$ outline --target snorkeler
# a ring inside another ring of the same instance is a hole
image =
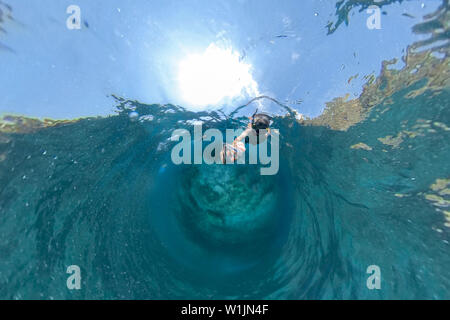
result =
[[[243,155],[244,155],[246,150],[245,145],[246,139],[250,143],[254,145],[258,144],[265,141],[270,134],[270,125],[271,117],[267,115],[262,113],[258,114],[256,110],[254,115],[249,118],[250,121],[247,127],[241,135],[234,140],[232,144],[224,144],[220,155],[223,164],[228,163],[233,163]]]

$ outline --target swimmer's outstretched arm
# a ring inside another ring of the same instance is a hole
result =
[[[253,130],[251,120],[252,122],[252,117],[249,117],[249,122],[246,129],[242,132],[240,136],[235,139],[234,142],[239,142],[243,140],[248,136],[249,136],[252,131]]]
[[[252,130],[251,125],[245,129],[234,141],[235,142],[239,142],[241,141],[250,134]]]

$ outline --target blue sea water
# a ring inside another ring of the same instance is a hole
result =
[[[170,158],[173,144],[169,139],[174,129],[182,128],[192,131],[192,122],[203,118],[203,128],[236,129],[247,125],[243,117],[225,117],[217,112],[191,112],[173,105],[146,104],[131,100],[117,99],[117,116],[88,118],[29,131],[0,132],[0,298],[5,299],[450,299],[450,234],[448,225],[450,161],[450,90],[448,86],[429,88],[425,79],[394,88],[382,88],[378,101],[364,119],[343,130],[296,120],[292,112],[274,117],[272,126],[280,131],[280,172],[271,176],[260,175],[260,165],[174,165]],[[81,267],[81,290],[67,290],[67,267],[72,265]],[[369,290],[367,267],[377,265],[381,272],[381,289]]]
[[[380,143],[378,137],[397,133],[403,120],[413,123],[425,116],[430,122],[450,123],[448,88],[432,98],[427,91],[410,101],[404,97],[413,87],[394,94],[392,108],[380,115],[376,106],[371,117],[345,131],[335,131],[325,127],[300,125],[293,116],[275,118],[273,126],[279,128],[281,137],[279,174],[272,176],[261,176],[256,165],[173,165],[170,159],[169,127],[190,127],[182,122],[200,116],[169,106],[128,104],[140,114],[153,115],[153,121],[130,121],[129,109],[123,109],[117,116],[83,120],[26,134],[10,134],[3,138],[0,150],[8,154],[1,163],[1,235],[0,294],[2,298],[164,299],[169,298],[255,298],[296,299],[449,298],[450,279],[449,232],[443,225],[444,217],[423,195],[434,181],[449,172],[449,132],[435,126],[438,132],[408,139],[396,149]],[[81,269],[83,290],[72,292],[65,287],[67,265],[78,265]],[[378,264],[382,273],[382,290],[368,290],[366,267]],[[349,148],[361,140],[373,147],[372,151]],[[231,124],[212,120],[203,126],[222,128]]]

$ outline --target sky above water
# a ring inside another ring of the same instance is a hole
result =
[[[407,46],[424,37],[412,33],[411,28],[441,4],[441,0],[409,1],[382,7],[381,29],[370,30],[365,23],[371,14],[357,8],[350,12],[348,27],[344,23],[333,33],[327,36],[328,21],[336,21],[334,0],[274,1],[169,1],[150,1],[34,0],[5,1],[12,6],[14,20],[3,24],[6,33],[0,33],[0,42],[9,49],[0,49],[0,114],[15,114],[62,119],[114,114],[114,95],[146,103],[176,104],[192,110],[222,109],[229,112],[258,95],[268,95],[310,117],[318,116],[323,110],[326,102],[349,93],[352,97],[360,95],[365,75],[380,73],[381,61],[402,57]],[[81,29],[68,30],[66,21],[70,15],[65,11],[71,4],[80,7]],[[265,101],[259,108],[276,113],[281,107]],[[349,82],[349,77],[359,74],[357,78]],[[248,113],[252,114],[255,108],[248,107]]]

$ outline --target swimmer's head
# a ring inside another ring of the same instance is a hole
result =
[[[252,128],[256,130],[257,131],[269,128],[271,119],[271,117],[265,114],[261,114],[263,113],[259,114],[255,114],[252,119]]]

